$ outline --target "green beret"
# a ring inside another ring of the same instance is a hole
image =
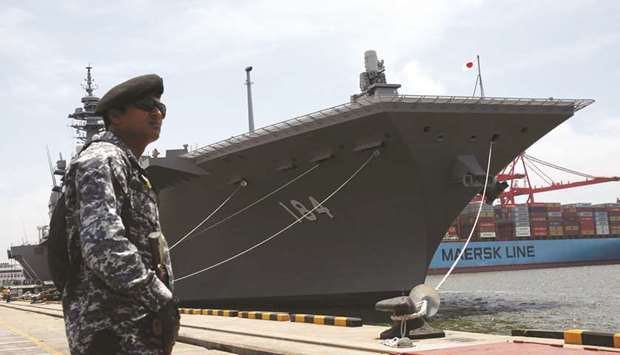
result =
[[[155,74],[149,74],[136,77],[119,84],[112,88],[101,98],[96,107],[95,113],[98,115],[103,115],[110,109],[123,107],[140,100],[148,96],[160,97],[163,92],[163,79],[159,76]]]

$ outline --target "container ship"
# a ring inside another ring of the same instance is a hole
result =
[[[597,204],[581,203],[560,205],[560,203],[534,203],[499,206],[483,205],[477,225],[474,224],[480,203],[475,202],[468,205],[449,228],[430,263],[429,273],[443,273],[450,267],[461,251],[466,240],[472,232],[472,238],[456,268],[455,272],[469,272],[601,264],[620,263],[620,203]]]

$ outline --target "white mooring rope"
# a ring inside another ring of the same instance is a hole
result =
[[[491,160],[492,154],[492,150],[494,142],[490,141],[489,150],[485,181],[479,208],[473,225],[469,235],[459,254],[448,271],[439,283],[435,288],[438,291],[449,276],[460,260],[466,249],[471,239],[478,222],[482,207],[485,202],[485,197],[487,185],[489,177]]]
[[[323,200],[313,208],[279,231],[262,241],[249,248],[230,257],[224,260],[203,269],[175,279],[174,281],[177,282],[199,274],[205,272],[222,265],[239,257],[251,251],[268,242],[283,233],[315,211],[316,209],[320,207],[344,187],[364,168],[368,165],[373,158],[379,155],[379,151],[374,151],[366,161],[346,180]]]
[[[490,171],[490,164],[492,155],[493,141],[490,141],[489,150],[485,180],[481,201],[472,229],[462,249],[450,268],[439,283],[435,288],[438,291],[443,284],[447,279],[463,255],[470,241],[476,226],[478,222],[486,194],[486,190]],[[406,323],[405,318],[402,317],[400,327],[401,337],[395,337],[391,339],[386,339],[380,342],[383,345],[394,348],[406,348],[413,347],[414,345],[411,340],[406,336]]]
[[[291,184],[295,182],[304,176],[320,166],[320,163],[312,167],[279,187],[271,192],[258,199],[252,203],[221,220],[195,233],[197,235],[201,234],[223,223],[259,203],[273,195]]]
[[[174,244],[168,249],[171,251],[188,237],[197,229],[201,226],[208,220],[228,202],[239,190],[241,188],[245,186],[245,185],[242,181],[237,187],[218,207],[205,218],[197,225]]]
[[[299,179],[320,166],[320,164],[317,164],[284,184],[273,191],[267,194],[245,207],[215,223],[197,232],[196,235],[201,234],[223,223],[235,216],[241,213],[276,193]],[[233,195],[239,190],[239,187],[245,186],[240,184],[240,186],[235,190],[234,190],[228,198],[201,222],[172,246],[170,249],[171,250],[192,234],[220,209],[224,204],[228,202]]]

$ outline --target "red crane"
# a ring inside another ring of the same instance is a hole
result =
[[[576,187],[598,184],[607,182],[620,181],[620,177],[616,176],[612,177],[598,177],[576,171],[559,166],[531,156],[523,152],[495,177],[499,181],[510,181],[508,189],[500,194],[500,199],[501,205],[515,204],[515,196],[528,195],[527,203],[533,203],[535,193],[559,190]],[[538,166],[540,165],[584,178],[584,180],[573,182],[556,182]],[[530,171],[546,182],[547,186],[532,186],[529,175]],[[526,182],[524,187],[519,187],[517,183],[518,179],[522,179]],[[517,168],[520,164],[523,169],[523,173],[516,173]]]

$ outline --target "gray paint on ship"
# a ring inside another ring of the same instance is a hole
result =
[[[176,182],[173,174],[158,176],[156,166],[151,167],[155,183],[165,187],[160,194],[161,223],[171,245],[214,210],[236,187],[233,182],[245,179],[249,183],[201,229],[212,224],[246,206],[311,167],[313,158],[329,153],[333,156],[307,176],[245,212],[204,233],[196,233],[172,251],[175,275],[183,276],[223,260],[258,243],[290,223],[293,217],[277,203],[298,200],[309,206],[308,195],[321,200],[354,172],[374,150],[355,151],[356,147],[381,140],[380,154],[344,189],[325,204],[334,216],[317,215],[317,220],[300,223],[267,244],[217,268],[178,282],[176,291],[182,300],[212,303],[246,303],[258,300],[277,300],[298,299],[310,302],[328,303],[330,299],[347,299],[349,303],[363,300],[401,293],[424,281],[428,264],[449,225],[480,188],[466,188],[452,179],[451,171],[459,155],[473,154],[482,168],[486,167],[489,140],[495,134],[499,134],[491,166],[491,174],[496,174],[518,154],[573,114],[573,106],[556,107],[537,105],[526,108],[497,105],[478,106],[465,110],[455,104],[427,105],[427,111],[401,102],[374,108],[369,114],[343,122],[276,139],[212,159],[201,159],[200,167],[209,174],[189,179],[186,173]],[[284,162],[294,162],[296,169],[279,171]]]

